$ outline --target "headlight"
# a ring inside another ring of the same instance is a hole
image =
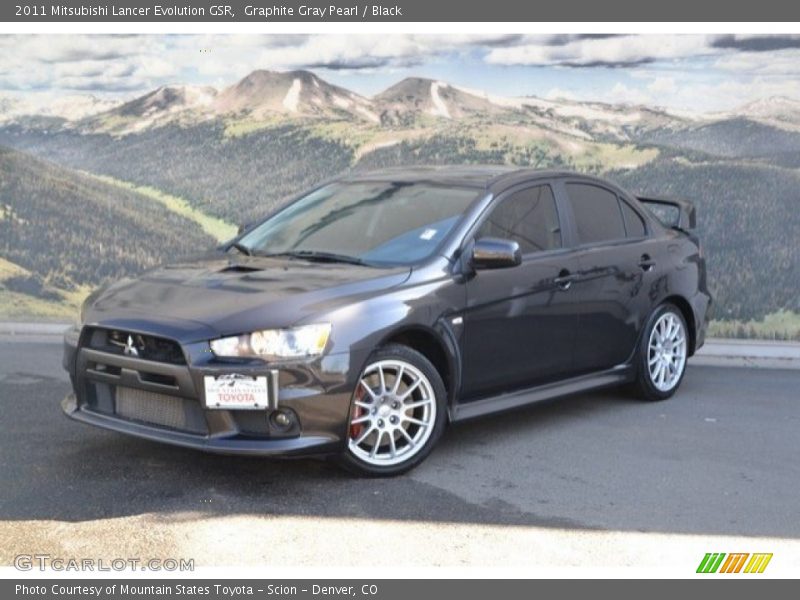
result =
[[[210,345],[213,353],[217,356],[224,357],[260,357],[268,359],[300,358],[320,355],[324,350],[330,336],[331,326],[328,322],[291,328],[276,330],[263,330],[237,336],[223,338],[211,341]]]

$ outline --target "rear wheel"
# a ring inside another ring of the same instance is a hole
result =
[[[345,467],[360,474],[375,476],[388,476],[400,474],[419,464],[430,452],[442,433],[445,422],[445,389],[440,375],[429,361],[421,354],[406,346],[391,345],[374,352],[360,377],[352,401],[346,449],[340,458]]]
[[[661,400],[671,397],[679,386],[684,375],[688,354],[688,334],[685,320],[680,310],[672,304],[664,304],[655,311],[648,322],[637,353],[637,378],[635,384],[637,395],[647,400]]]

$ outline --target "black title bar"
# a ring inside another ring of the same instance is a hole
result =
[[[669,2],[648,2],[641,0],[562,0],[556,1],[493,0],[489,1],[457,0],[434,2],[427,0],[401,0],[378,3],[341,0],[318,1],[200,0],[84,0],[31,1],[14,0],[0,4],[0,21],[9,22],[250,22],[574,22],[800,22],[800,4],[781,0],[762,0],[758,2],[695,0],[673,0]]]

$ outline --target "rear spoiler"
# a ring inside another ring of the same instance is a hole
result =
[[[691,202],[680,199],[648,198],[646,197],[637,197],[637,199],[647,207],[658,219],[662,223],[666,226],[672,228],[676,228],[685,231],[695,229],[696,225],[696,210],[694,206]]]

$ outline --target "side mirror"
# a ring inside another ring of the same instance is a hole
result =
[[[512,240],[486,237],[475,241],[472,252],[472,266],[476,269],[491,269],[513,267],[521,264],[521,251],[518,243]]]

